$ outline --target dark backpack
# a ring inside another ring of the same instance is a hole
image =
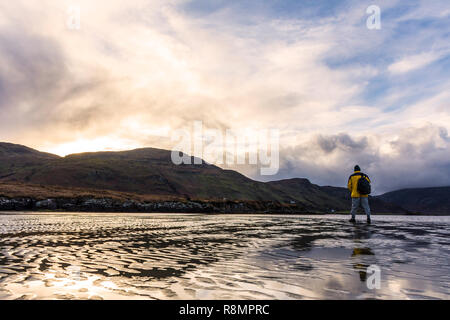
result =
[[[358,179],[357,190],[361,195],[369,195],[371,192],[371,187],[370,182],[365,178],[368,177],[364,174],[361,174],[361,176],[359,180]]]

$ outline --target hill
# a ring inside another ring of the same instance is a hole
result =
[[[378,197],[380,199],[386,202],[390,202],[402,207],[412,212],[432,214],[450,214],[450,186],[445,187],[415,188],[394,191],[386,193]]]
[[[209,164],[195,165],[174,165],[171,160],[170,151],[150,148],[119,152],[102,152],[75,154],[63,157],[42,153],[26,147],[8,144],[0,144],[0,181],[7,182],[22,182],[34,184],[81,188],[103,189],[140,194],[149,194],[165,196],[180,196],[188,198],[220,198],[256,200],[271,198],[282,201],[282,195],[273,194],[272,190],[263,183],[251,180],[234,171],[222,169]]]
[[[286,205],[302,212],[345,212],[349,210],[350,198],[346,188],[313,185],[308,179],[298,178],[267,182],[255,181],[233,170],[226,170],[204,162],[200,165],[175,165],[171,160],[171,151],[152,148],[146,148],[116,152],[97,152],[74,154],[63,157],[41,152],[24,146],[8,143],[0,143],[0,196],[12,197],[20,195],[24,197],[84,197],[88,194],[98,198],[102,195],[119,199],[156,199],[163,200],[178,199],[184,201],[241,201],[267,203],[275,202],[282,206]],[[374,213],[407,213],[400,204],[392,204],[380,197],[375,197],[370,199]]]

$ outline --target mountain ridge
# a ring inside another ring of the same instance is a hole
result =
[[[131,150],[90,152],[71,154],[63,157],[39,151],[25,146],[0,142],[0,196],[27,196],[26,192],[20,192],[20,185],[32,195],[47,196],[62,194],[67,198],[73,189],[73,197],[79,197],[91,194],[101,198],[102,192],[122,198],[151,199],[177,199],[181,201],[249,202],[270,203],[277,203],[282,207],[291,207],[303,212],[344,212],[349,210],[350,198],[348,190],[342,187],[321,186],[311,183],[307,178],[294,178],[263,182],[253,180],[236,171],[223,169],[205,162],[199,165],[189,164],[174,165],[171,159],[171,151],[157,148],[139,148]],[[376,213],[407,213],[417,211],[414,206],[399,206],[398,197],[380,196],[370,197],[372,211]],[[58,193],[57,187],[65,192]],[[38,191],[37,186],[43,187]]]
[[[384,201],[396,203],[405,208],[406,210],[415,211],[431,214],[448,214],[450,211],[450,186],[445,186],[441,187],[410,188],[406,188],[385,193],[378,197]]]

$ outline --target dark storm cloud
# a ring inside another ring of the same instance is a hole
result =
[[[0,105],[3,114],[2,121],[3,127],[11,125],[18,126],[30,126],[35,127],[44,126],[60,117],[62,112],[57,107],[70,96],[78,93],[83,88],[77,87],[66,66],[64,54],[56,41],[41,35],[37,35],[23,30],[11,29],[2,31],[0,38],[1,63],[0,70],[1,96]]]
[[[317,144],[324,152],[328,153],[332,152],[337,148],[349,151],[351,152],[364,150],[368,145],[367,140],[368,139],[364,137],[358,140],[352,139],[349,135],[344,133],[339,133],[341,134],[328,136],[319,135],[317,138]]]
[[[396,156],[386,157],[379,156],[379,160],[372,165],[373,170],[376,175],[377,183],[382,190],[392,190],[401,188],[420,187],[441,186],[450,185],[450,141],[446,128],[430,126],[420,128],[411,128],[401,135],[398,140],[390,143],[391,146]]]
[[[248,175],[264,181],[301,177],[308,178],[314,183],[321,185],[346,186],[348,176],[352,173],[354,165],[358,164],[372,178],[374,194],[378,194],[403,188],[441,186],[450,185],[450,139],[446,128],[429,125],[421,128],[411,128],[401,131],[395,141],[385,141],[381,138],[377,140],[369,137],[353,137],[349,134],[343,133],[328,136],[320,135],[315,136],[307,143],[291,147],[280,146],[280,169],[276,176],[259,176],[256,171],[247,171]],[[384,144],[389,147],[389,151],[384,151],[380,148],[380,144]]]
[[[68,129],[81,129],[87,127],[96,119],[106,119],[109,114],[103,110],[111,100],[119,100],[113,89],[109,89],[104,85],[107,74],[103,72],[96,72],[94,76],[81,80],[71,73],[68,66],[68,60],[58,42],[51,38],[23,29],[18,26],[15,28],[3,29],[0,33],[0,111],[2,115],[0,122],[3,133],[8,132],[13,128],[15,132],[41,130],[50,126],[55,130],[59,127],[64,127]],[[102,99],[96,99],[92,96],[86,100],[82,98],[95,91]]]
[[[19,103],[24,100],[36,99],[38,104],[48,100],[53,100],[57,94],[62,80],[67,78],[67,71],[63,61],[64,59],[58,44],[50,39],[40,36],[30,34],[14,29],[9,30],[2,30],[0,37],[0,46],[2,63],[0,68],[0,81],[2,89],[2,98],[0,102],[0,108],[13,107],[14,104]]]

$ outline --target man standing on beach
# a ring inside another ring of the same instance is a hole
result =
[[[356,222],[355,217],[357,210],[360,205],[363,207],[365,212],[367,216],[367,223],[369,224],[371,223],[370,210],[368,199],[368,195],[370,192],[370,179],[366,174],[362,173],[360,168],[357,164],[354,168],[354,173],[349,177],[348,182],[348,188],[351,193],[352,203],[351,212],[351,216],[350,222]],[[362,187],[364,189],[364,184],[369,186],[368,190],[361,190]],[[360,183],[359,179],[366,179],[366,181],[360,181],[365,183]],[[358,189],[358,185],[360,186]]]

